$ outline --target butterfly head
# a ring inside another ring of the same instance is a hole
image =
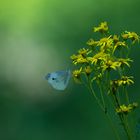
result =
[[[57,76],[55,73],[48,73],[45,77],[46,80],[50,83],[54,82],[56,80]]]
[[[51,74],[49,72],[45,77],[46,81],[47,80],[50,78]]]

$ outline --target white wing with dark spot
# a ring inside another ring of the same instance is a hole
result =
[[[71,74],[70,70],[65,70],[67,71],[58,71],[47,74],[47,76],[45,76],[45,79],[49,82],[47,83],[51,84],[52,87],[58,90],[65,90],[68,85],[71,75]]]

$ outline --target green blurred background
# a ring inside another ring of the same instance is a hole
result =
[[[98,140],[115,140],[114,135],[102,112],[100,111],[92,97],[82,85],[75,85],[72,80],[66,91],[62,92],[52,89],[43,78],[44,75],[49,72],[68,68],[71,65],[69,57],[81,47],[85,47],[85,42],[92,36],[92,27],[103,21],[107,21],[113,33],[119,33],[125,30],[140,32],[140,0],[134,0],[83,0],[79,1],[73,0],[68,1],[64,0],[1,0],[0,3],[0,139],[3,140]],[[132,57],[134,61],[131,72],[135,77],[135,85],[130,90],[131,99],[135,100],[139,100],[139,77],[140,79],[139,52],[140,50],[137,44],[132,51]]]

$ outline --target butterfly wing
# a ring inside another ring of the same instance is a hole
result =
[[[45,77],[51,85],[52,87],[58,90],[65,90],[65,89],[67,86],[69,82],[71,74],[70,70],[65,70],[67,71],[57,71],[49,74]]]
[[[70,74],[71,76],[70,71],[70,70],[66,71],[57,71],[56,73],[57,77],[55,81],[54,80],[54,85],[52,85],[55,89],[60,90],[65,90],[65,88],[66,88],[68,84],[70,79]]]

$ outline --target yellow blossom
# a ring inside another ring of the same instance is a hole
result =
[[[70,58],[73,60],[77,59],[79,56],[80,55],[77,55],[73,54]]]
[[[90,50],[88,49],[83,48],[79,50],[78,53],[82,55],[86,55],[90,53],[92,51],[88,51]]]
[[[124,85],[127,85],[134,84],[134,81],[132,79],[134,78],[131,76],[127,77],[129,76],[122,76],[121,79],[112,80],[110,84],[111,84],[111,87],[117,89],[117,87]]]
[[[134,102],[134,103],[127,105],[123,105],[125,104],[118,106],[120,107],[116,108],[116,112],[119,114],[127,114],[133,110],[137,107],[138,107],[138,103]]]
[[[112,88],[110,88],[112,92],[111,93],[115,94],[117,90],[119,85],[118,84],[118,80],[111,80],[110,83],[110,87]]]
[[[124,85],[129,85],[134,84],[134,81],[132,79],[134,78],[131,76],[122,76],[120,80],[118,80],[118,84],[119,86]]]
[[[105,60],[107,56],[108,55],[103,52],[100,52],[96,54],[92,57],[88,57],[87,59],[92,62],[90,63],[93,64],[94,62],[95,66],[99,61],[104,60]]]
[[[113,42],[116,44],[119,40],[119,36],[115,35],[113,37]]]
[[[76,70],[74,70],[72,74],[73,74],[74,77],[79,77],[82,71],[82,66],[80,69]]]
[[[79,57],[75,62],[74,64],[83,63],[88,63],[88,60],[87,59],[83,57]]]
[[[92,39],[89,39],[87,43],[87,45],[92,46],[97,46],[98,43],[99,42]]]
[[[119,66],[119,62],[115,61],[112,61],[110,58],[108,61],[107,59],[103,65],[102,64],[103,71],[108,70],[114,69],[115,71],[120,65]]]
[[[94,27],[93,31],[96,32],[106,33],[108,31],[108,27],[107,22],[102,22],[98,27]]]
[[[115,51],[117,47],[126,47],[127,46],[123,40],[123,42],[119,41],[117,42],[116,42],[113,48],[113,53]]]
[[[113,44],[113,38],[112,40],[111,35],[108,37],[101,38],[97,45],[102,47],[100,49],[101,51],[105,51],[111,48],[112,48]]]
[[[117,87],[118,85],[118,80],[111,80],[110,83],[111,86],[113,87],[113,86]]]
[[[120,58],[116,61],[118,61],[121,68],[122,67],[125,65],[129,67],[130,67],[130,66],[129,62],[133,62],[134,61],[128,58],[124,59],[126,58]]]
[[[127,114],[132,111],[133,107],[130,105],[127,106],[123,104],[124,105],[119,106],[121,107],[116,108],[116,112],[119,114],[123,113],[122,114],[124,113],[125,114]]]
[[[84,56],[78,54],[78,55],[73,54],[70,58],[72,59],[74,64],[78,61],[76,60],[80,58]]]
[[[124,31],[126,32],[122,34],[122,38],[126,40],[127,39],[131,39],[134,44],[137,40],[138,42],[140,37],[139,36],[139,35],[134,32],[132,32]]]
[[[111,35],[108,37],[101,38],[97,45],[100,46],[104,46],[109,43],[110,44],[109,42],[113,43],[112,42],[114,41],[111,39]]]
[[[73,71],[72,74],[75,81],[79,83],[81,82],[81,78],[80,80],[81,76],[82,70],[82,66],[81,68]]]
[[[77,55],[72,55],[71,58],[73,60],[73,64],[75,64],[75,65],[79,63],[88,63],[88,60],[84,57],[82,56],[84,55],[79,54]]]
[[[90,75],[92,71],[92,68],[90,66],[86,66],[88,67],[85,67],[85,73],[88,75]]]

